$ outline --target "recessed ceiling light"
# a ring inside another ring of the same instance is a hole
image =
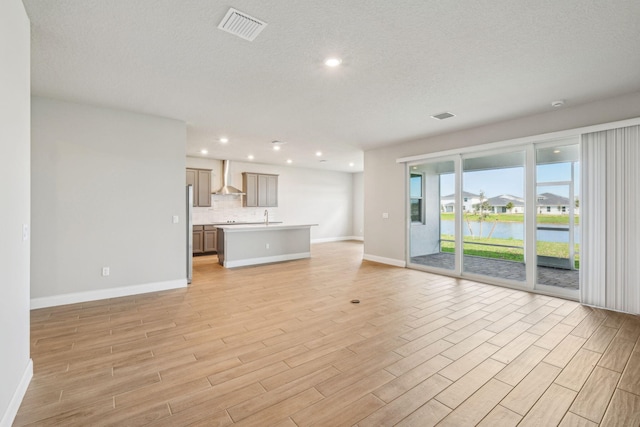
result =
[[[287,162],[289,164],[293,163],[292,162],[292,160],[291,159],[287,159],[286,163]]]
[[[331,67],[335,67],[339,66],[342,62],[343,61],[339,58],[331,57],[333,58],[327,58],[324,63],[325,63],[326,66]]]
[[[350,162],[349,165],[351,167],[355,166],[354,165],[354,162]]]
[[[443,120],[449,118],[454,117],[456,116],[452,113],[448,112],[445,112],[430,116],[432,118],[438,120]]]
[[[322,156],[322,152],[320,151],[318,151],[314,154],[318,157]]]
[[[200,154],[208,154],[208,150],[204,149],[203,148],[200,152],[202,153]]]
[[[224,144],[229,142],[229,139],[225,137],[221,137],[219,140],[219,142]]]
[[[559,149],[556,149],[552,152],[555,154],[557,154],[561,152]]]
[[[283,145],[287,143],[284,141],[276,140],[274,140],[271,142],[274,150],[276,151],[280,150]]]
[[[565,100],[556,100],[558,101],[554,101],[551,103],[552,107],[557,108],[561,107],[565,104]]]
[[[249,155],[246,157],[250,160],[253,160],[254,158],[254,156],[250,154],[251,155]]]

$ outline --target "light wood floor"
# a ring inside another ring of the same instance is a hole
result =
[[[32,353],[35,373],[14,425],[35,425],[272,426],[431,426],[557,426],[640,426],[640,318],[581,306],[574,302],[362,261],[362,244],[354,242],[314,244],[311,259],[266,266],[228,270],[214,264],[215,256],[196,258],[193,284],[186,289],[32,311]],[[361,304],[349,303],[357,297]]]

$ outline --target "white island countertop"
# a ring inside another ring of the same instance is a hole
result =
[[[228,224],[216,225],[216,228],[220,228],[227,232],[236,232],[268,230],[297,229],[298,228],[308,228],[313,226],[317,226],[319,224],[299,224],[277,223],[254,223],[250,224]]]

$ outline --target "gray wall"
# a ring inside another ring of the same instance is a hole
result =
[[[361,172],[353,174],[353,236],[359,239],[363,239],[364,235],[364,174]]]
[[[311,228],[311,239],[317,241],[346,239],[354,236],[354,174],[350,173],[301,168],[289,166],[269,165],[256,163],[232,161],[230,165],[230,183],[238,188],[242,189],[242,172],[252,172],[274,174],[278,174],[278,208],[268,208],[272,214],[269,219],[294,224],[320,224]],[[212,169],[212,190],[214,191],[221,187],[222,160],[188,157],[186,161],[189,167]],[[242,208],[244,220],[262,221],[264,208]]]
[[[29,356],[29,258],[30,240],[22,241],[23,224],[29,225],[30,209],[30,96],[30,25],[21,0],[2,0],[0,4],[0,83],[0,197],[2,204],[0,211],[0,286],[2,293],[0,306],[0,426],[11,425],[32,371]]]
[[[36,97],[32,100],[32,219],[33,237],[31,273],[31,299],[81,293],[98,296],[98,291],[131,286],[169,283],[186,280],[185,175],[186,125],[175,120],[124,111]],[[101,268],[110,266],[110,277],[101,277]],[[179,215],[180,223],[172,224],[172,215]]]
[[[396,163],[396,159],[405,157],[437,152],[559,131],[638,117],[640,117],[640,91],[617,97],[587,104],[555,110],[545,113],[408,142],[365,152],[365,257],[388,260],[399,264],[405,262],[406,244],[405,220],[406,210],[405,190],[406,182],[404,165]],[[382,212],[389,212],[389,219],[382,219]]]

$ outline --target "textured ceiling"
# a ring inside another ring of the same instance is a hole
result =
[[[638,22],[640,2],[636,0],[461,0],[457,1],[427,0],[236,0],[231,3],[211,0],[23,0],[32,24],[32,90],[34,94],[142,112],[183,120],[188,124],[187,154],[199,157],[201,148],[209,149],[208,157],[244,160],[252,153],[256,162],[282,164],[290,157],[294,165],[334,170],[362,170],[363,150],[463,128],[551,110],[550,101],[565,99],[567,107],[640,89],[640,32]],[[255,41],[250,42],[216,29],[230,6],[269,23]],[[339,56],[344,60],[340,68],[328,69],[322,63],[327,56]],[[428,116],[448,110],[457,116],[440,122]],[[271,150],[271,140],[287,141],[279,153]],[[231,141],[223,146],[217,140],[226,135]],[[322,150],[324,163],[313,153]]]

